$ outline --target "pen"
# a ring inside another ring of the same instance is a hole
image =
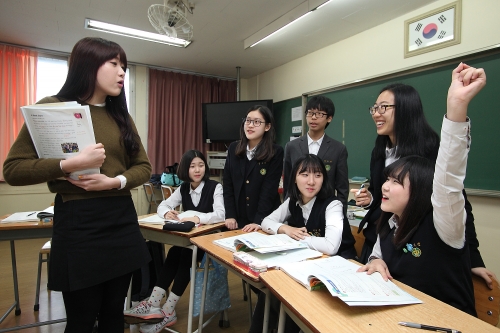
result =
[[[36,213],[36,212],[37,211],[33,212],[27,215],[28,216],[30,216]]]
[[[360,187],[360,189],[356,192],[356,196],[358,196],[359,195],[361,191],[365,186],[363,183]]]
[[[402,326],[427,330],[438,332],[457,333],[462,333],[459,331],[454,329],[448,328],[444,328],[431,326],[420,324],[408,322],[399,322],[398,324]]]

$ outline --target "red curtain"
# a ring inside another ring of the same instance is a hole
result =
[[[221,151],[226,150],[223,144],[207,144],[203,143],[202,124],[202,103],[221,102],[227,102],[236,101],[236,81],[222,80],[214,78],[184,74],[152,69],[149,69],[148,152],[153,169],[153,173],[162,173],[166,165],[171,165],[179,161],[183,153],[190,149],[196,149],[201,151],[205,154],[207,150]]]
[[[10,148],[15,140],[24,122],[20,107],[27,105],[34,104],[36,100],[37,64],[37,52],[27,50],[5,45],[0,45],[0,134],[1,138],[0,143],[0,166],[2,166]],[[0,168],[0,180],[3,180],[3,174]]]

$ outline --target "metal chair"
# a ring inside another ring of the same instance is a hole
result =
[[[37,278],[36,293],[35,303],[34,307],[34,311],[38,311],[39,309],[40,283],[41,275],[42,263],[45,262],[47,263],[47,278],[48,276],[48,263],[50,259],[51,243],[49,239],[42,247],[39,253],[38,272]],[[45,259],[44,257],[45,254]]]
[[[165,200],[171,196],[173,192],[173,191],[172,187],[165,185],[161,185],[161,189],[163,200]]]
[[[149,204],[147,214],[150,214],[152,205],[156,205],[158,208],[159,203],[157,199],[156,198],[153,185],[152,184],[148,182],[148,183],[143,184],[144,191]]]

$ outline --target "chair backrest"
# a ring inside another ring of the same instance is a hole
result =
[[[480,277],[472,274],[473,280],[474,291],[475,301],[475,308],[479,319],[480,319],[494,326],[495,326],[499,323],[500,309],[500,287],[498,281],[493,279],[493,289],[489,289],[486,284],[484,280]]]
[[[171,196],[173,192],[173,191],[172,187],[165,185],[161,185],[161,188],[163,200],[165,200]]]
[[[361,255],[362,248],[365,240],[364,234],[362,232],[360,233],[356,232],[358,231],[358,227],[356,226],[352,226],[351,224],[351,231],[354,237],[355,241],[356,241],[354,246],[358,257],[362,256]]]
[[[147,199],[150,204],[156,202],[155,197],[153,185],[150,183],[144,183],[143,186]]]

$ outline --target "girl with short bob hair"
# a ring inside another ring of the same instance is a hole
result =
[[[283,169],[283,148],[274,143],[275,137],[274,117],[267,107],[260,105],[255,105],[249,109],[240,127],[240,140],[230,144],[223,173],[224,201],[226,212],[226,227],[230,229],[240,228],[244,231],[255,231],[261,229],[260,225],[263,219],[279,206],[280,202],[278,188]]]
[[[221,183],[209,179],[209,168],[205,157],[199,150],[189,150],[182,156],[178,170],[179,178],[184,181],[171,196],[162,202],[157,209],[157,213],[160,217],[181,222],[188,221],[204,224],[210,224],[224,221],[225,213],[223,196]],[[164,328],[175,324],[177,320],[175,308],[190,281],[190,277],[192,258],[192,249],[172,245],[169,250],[156,285],[153,290],[151,296],[146,300],[141,302],[133,308],[124,312],[126,322],[133,324],[142,323],[139,330],[143,333],[160,333]],[[198,213],[193,217],[178,219],[179,212],[174,209],[181,204],[185,211],[190,210]],[[204,254],[203,250],[197,249],[197,262],[201,261]],[[161,308],[161,302],[173,282],[172,287],[166,301]]]
[[[372,273],[378,270],[384,279],[393,278],[472,315],[476,315],[472,282],[470,255],[466,238],[466,219],[465,198],[462,191],[470,143],[470,122],[467,116],[467,107],[471,100],[486,85],[486,75],[482,69],[477,69],[461,63],[452,73],[452,81],[448,91],[447,112],[443,120],[441,135],[441,142],[434,170],[433,162],[422,157],[410,156],[402,158],[385,168],[386,181],[382,186],[381,216],[378,222],[379,233],[368,263],[357,270]]]
[[[89,106],[96,143],[81,150],[79,154],[66,159],[38,158],[28,130],[24,124],[4,164],[4,179],[11,185],[28,185],[46,182],[51,192],[56,193],[55,200],[48,289],[62,291],[67,319],[65,332],[78,333],[91,333],[97,318],[100,331],[114,333],[123,332],[123,304],[133,271],[147,264],[150,256],[140,231],[130,190],[148,181],[151,173],[151,166],[134,124],[128,113],[123,86],[127,61],[125,53],[117,43],[100,38],[86,37],[77,42],[70,55],[68,73],[65,83],[57,95],[42,99],[38,104],[73,101]],[[71,172],[100,167],[100,173],[82,175],[76,180],[68,177]]]

